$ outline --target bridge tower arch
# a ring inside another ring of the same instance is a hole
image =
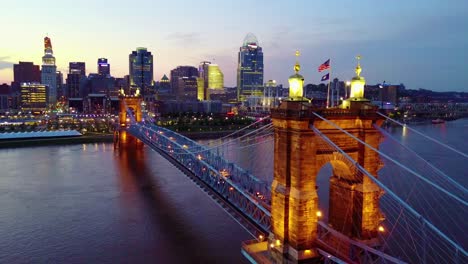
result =
[[[115,129],[114,136],[114,147],[129,146],[136,142],[138,146],[142,144],[135,138],[131,136],[127,133],[126,129],[130,122],[130,117],[128,116],[127,109],[131,111],[134,118],[136,122],[142,122],[142,104],[143,100],[141,94],[139,93],[139,89],[137,89],[134,95],[126,95],[122,88],[119,95],[119,127]]]
[[[297,73],[300,67],[296,62],[295,69],[296,73],[289,78],[290,86],[290,97],[283,101],[279,107],[271,110],[274,129],[274,178],[272,183],[271,232],[269,236],[270,253],[276,263],[312,263],[320,258],[316,249],[320,247],[318,239],[318,201],[316,177],[319,171],[329,161],[333,168],[333,174],[330,179],[329,224],[335,229],[343,232],[346,236],[363,241],[371,245],[375,245],[379,225],[383,219],[379,207],[379,199],[382,192],[369,178],[363,177],[343,155],[332,151],[324,143],[322,135],[327,137],[355,161],[376,177],[381,164],[378,154],[370,150],[329,123],[314,115],[315,112],[377,149],[383,136],[374,128],[374,124],[380,125],[384,120],[376,113],[377,108],[371,105],[367,99],[363,98],[365,80],[360,75],[361,70],[359,62],[351,86],[351,97],[343,101],[342,105],[335,108],[317,108],[312,105],[310,100],[302,96],[303,77]],[[333,241],[326,241],[328,245],[333,246]],[[313,128],[319,130],[320,134],[315,133]]]
[[[129,119],[127,112],[127,108],[133,111],[133,115],[135,118],[136,122],[138,122],[142,121],[142,107],[141,105],[143,101],[142,97],[139,92],[139,90],[136,91],[135,95],[125,95],[124,91],[122,89],[119,96],[119,106],[120,104],[119,115],[120,125],[121,127],[125,127],[128,125]]]

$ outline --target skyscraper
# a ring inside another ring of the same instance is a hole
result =
[[[245,101],[247,96],[261,96],[263,93],[262,89],[264,72],[263,63],[263,54],[262,49],[259,45],[257,38],[252,33],[248,33],[244,40],[243,44],[238,54],[237,84],[238,101]]]
[[[183,99],[190,99],[193,94],[192,90],[193,82],[197,83],[196,79],[198,75],[198,71],[196,67],[190,66],[180,66],[170,71],[170,79],[172,91],[176,95],[178,99],[182,100]],[[195,99],[197,94],[197,87],[195,90]],[[185,80],[180,81],[183,77]],[[188,84],[187,89],[186,88],[186,84]],[[187,94],[189,96],[184,96]],[[186,92],[186,90],[190,92]]]
[[[85,88],[86,82],[86,78],[85,76],[81,74],[79,70],[74,69],[69,73],[67,74],[66,83],[66,96],[69,98],[81,98],[87,95],[88,93]]]
[[[145,48],[139,47],[129,55],[129,66],[130,84],[131,88],[140,88],[142,94],[145,95],[153,84],[153,55]]]
[[[213,100],[212,95],[217,94],[223,94],[224,92],[224,76],[222,72],[217,64],[210,64],[208,68],[208,87],[207,91],[206,100]]]
[[[21,62],[21,60],[18,64],[14,64],[14,82],[22,83],[25,82],[40,82],[41,78],[40,69],[38,65],[34,65],[33,62]]]
[[[78,73],[82,75],[82,76],[86,76],[86,69],[85,62],[69,62],[69,73]]]
[[[31,62],[21,62],[21,60],[18,64],[14,64],[13,68],[14,72],[14,80],[11,85],[12,91],[15,92],[19,92],[21,83],[28,82],[35,82],[40,83],[41,81],[41,73],[39,65],[35,65]]]
[[[48,104],[55,104],[57,100],[57,81],[55,59],[53,53],[51,41],[49,37],[44,37],[44,55],[42,58],[42,60],[41,83],[48,87]]]
[[[57,71],[56,74],[57,93],[57,97],[58,99],[65,96],[64,86],[63,79],[63,73],[62,75],[61,71]]]
[[[199,78],[201,78],[200,82],[202,81],[204,82],[199,84],[203,84],[201,88],[200,86],[200,95],[198,99],[201,100],[207,100],[208,94],[208,68],[211,63],[212,62],[207,61],[201,61],[198,70]]]
[[[107,59],[105,58],[99,58],[97,64],[98,62],[98,74],[103,75],[110,75],[110,64],[109,64]]]

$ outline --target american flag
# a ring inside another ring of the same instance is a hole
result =
[[[318,71],[321,72],[325,70],[330,69],[330,59],[329,59],[326,61],[318,67]]]

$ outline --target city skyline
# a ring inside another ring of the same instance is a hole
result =
[[[155,82],[179,65],[197,66],[201,61],[208,60],[219,65],[225,76],[225,87],[236,87],[237,52],[246,34],[251,32],[257,36],[264,53],[265,74],[264,81],[275,78],[279,84],[287,85],[287,78],[293,71],[295,50],[300,50],[302,55],[300,59],[306,83],[319,83],[321,74],[317,72],[317,66],[327,59],[331,59],[332,73],[331,78],[339,77],[342,81],[352,78],[356,54],[362,54],[363,75],[370,83],[404,83],[408,89],[422,88],[437,91],[466,91],[468,80],[464,63],[468,58],[464,48],[468,43],[468,38],[459,31],[460,25],[468,23],[468,2],[455,0],[449,5],[443,1],[428,3],[421,1],[396,1],[376,4],[371,1],[361,1],[358,5],[353,1],[323,3],[267,1],[226,3],[207,1],[192,3],[184,3],[184,10],[169,12],[181,6],[182,0],[158,4],[158,8],[140,8],[125,1],[118,1],[112,5],[105,1],[97,3],[86,1],[73,4],[73,15],[66,11],[70,6],[68,2],[52,1],[46,5],[36,1],[10,2],[3,4],[9,12],[1,15],[4,21],[16,21],[2,30],[2,34],[11,40],[0,43],[0,83],[10,83],[13,79],[13,64],[23,61],[30,61],[40,66],[43,53],[42,44],[44,36],[48,35],[52,40],[58,71],[68,72],[68,62],[82,61],[89,65],[95,65],[98,58],[107,58],[112,67],[111,76],[122,77],[128,74],[128,53],[138,47],[145,47],[154,54],[154,76]],[[97,72],[96,67],[88,67],[87,74]],[[142,1],[141,5],[151,6],[151,1]],[[46,11],[55,14],[49,17],[42,14]],[[198,18],[199,13],[206,14],[203,19]],[[221,10],[231,10],[227,14]],[[97,26],[104,23],[107,27]]]

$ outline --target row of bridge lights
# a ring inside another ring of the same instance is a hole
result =
[[[223,169],[218,172],[222,175],[222,176],[226,178],[229,177],[229,172],[225,169]],[[259,192],[256,192],[256,195],[258,199],[264,200],[265,198],[265,196]],[[202,160],[203,158],[200,154],[196,156],[198,160]],[[182,148],[187,149],[188,149],[188,146],[184,144],[183,146],[182,144]],[[230,186],[229,191],[233,191],[234,189],[235,188],[231,187]],[[169,137],[170,140],[174,141],[176,140],[172,137]],[[169,144],[168,146],[169,150],[171,147]],[[205,171],[206,169],[204,168],[201,170]],[[159,131],[160,134],[162,134],[162,131]],[[172,150],[171,150],[172,152],[174,151]]]
[[[281,246],[281,242],[278,238],[277,240],[276,238],[275,243],[270,243],[270,248],[279,247]],[[226,178],[229,176],[229,172],[225,169],[223,169],[218,172],[222,175],[222,176]],[[318,210],[316,213],[317,218],[321,218],[323,215],[322,211]],[[378,231],[382,233],[385,232],[385,228],[381,225],[378,227]],[[256,192],[257,197],[261,199],[265,199],[263,198],[265,197],[258,192]],[[312,251],[309,249],[307,249],[303,252],[307,255],[311,254]],[[263,241],[264,240],[264,236],[263,235],[259,235],[259,241]],[[196,156],[198,160],[202,160],[203,158],[200,154]],[[188,146],[184,144],[182,147],[184,149],[188,149]],[[229,187],[229,191],[234,191],[234,187],[230,186],[232,187]],[[169,137],[170,140],[175,141],[174,137]],[[159,134],[163,135],[163,132],[159,130]],[[331,254],[326,257],[331,258]],[[169,144],[168,148],[170,149],[171,147]],[[205,171],[205,168],[203,168],[203,171]],[[189,166],[191,165],[190,163]]]
[[[382,233],[385,232],[385,228],[381,225],[379,225],[378,230],[378,231]],[[323,215],[321,211],[320,210],[316,212],[316,216],[319,218],[321,218]]]
[[[229,175],[228,171],[225,169],[223,169],[219,171],[222,176],[227,178]],[[385,228],[381,225],[378,227],[378,231],[382,233],[385,232]],[[316,212],[316,216],[320,219],[323,215],[321,211],[320,210]],[[261,199],[264,199],[264,195],[263,195],[258,192],[256,192],[257,197]],[[197,159],[201,160],[204,158],[199,154],[197,157]],[[188,149],[188,146],[184,144],[183,146],[182,144],[182,148],[187,149]],[[260,235],[259,237],[260,241],[263,241],[263,235]],[[233,191],[235,189],[231,186],[229,189],[229,191]],[[170,140],[175,141],[175,138],[171,137],[169,137]],[[159,131],[158,133],[162,135],[163,133],[163,131]],[[169,144],[168,146],[169,150],[171,147]],[[276,240],[278,245],[279,241],[279,240]],[[273,245],[272,247],[274,247],[274,245],[273,243],[269,246]]]
[[[280,246],[281,244],[279,239],[276,239],[276,245],[273,243],[270,244],[270,247],[273,248],[276,246]],[[385,228],[381,225],[378,227],[378,231],[382,233],[385,232]],[[320,210],[316,212],[316,216],[319,218],[321,218],[323,215],[321,211]],[[263,241],[264,240],[264,236],[263,235],[259,235],[259,241]],[[307,254],[312,253],[310,252],[312,251],[308,250],[303,251]],[[329,256],[327,257],[332,257],[330,256]],[[258,195],[258,192],[257,193]]]

